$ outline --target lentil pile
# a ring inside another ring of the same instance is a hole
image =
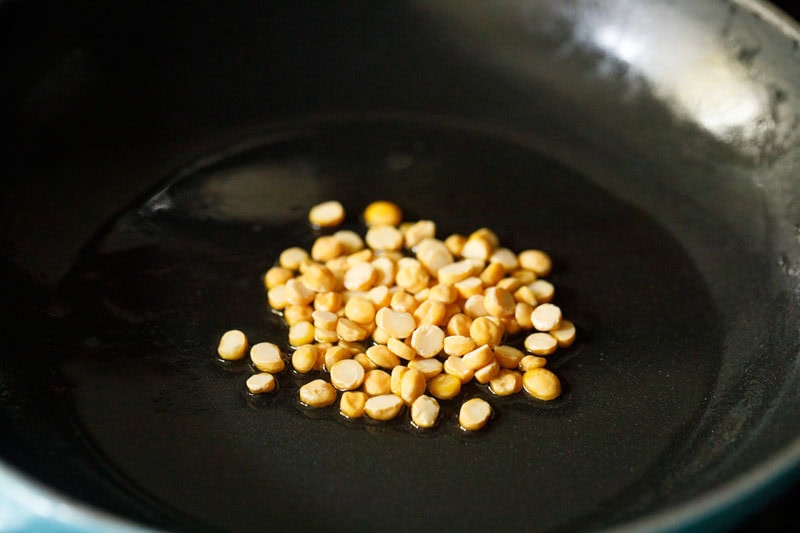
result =
[[[313,409],[338,404],[341,415],[354,419],[364,416],[381,421],[391,420],[409,406],[412,423],[419,428],[431,428],[441,420],[439,400],[456,399],[463,385],[474,379],[499,397],[524,392],[534,398],[549,401],[561,396],[560,379],[546,367],[547,356],[574,343],[575,325],[562,317],[561,309],[552,303],[556,289],[546,278],[553,267],[549,254],[532,248],[518,253],[502,246],[495,232],[484,227],[468,235],[454,234],[440,241],[436,236],[436,224],[428,219],[404,223],[402,209],[390,201],[375,201],[364,209],[365,237],[351,230],[334,230],[345,220],[345,208],[335,200],[312,206],[307,217],[314,227],[328,232],[318,237],[309,251],[296,246],[285,250],[263,277],[270,308],[281,314],[288,327],[288,342],[294,352],[285,355],[275,343],[261,342],[252,345],[240,329],[223,333],[216,352],[224,360],[238,360],[249,356],[255,372],[245,383],[250,394],[264,394],[276,391],[276,374],[286,371],[287,362],[296,374],[316,376],[299,388],[299,402]],[[492,416],[492,406],[483,398],[471,398],[461,405],[458,421],[463,431],[483,429]],[[524,351],[504,342],[513,336],[524,337]]]

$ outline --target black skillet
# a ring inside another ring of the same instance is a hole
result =
[[[656,2],[420,2],[319,2],[300,7],[290,2],[119,4],[113,8],[41,2],[1,3],[5,184],[1,240],[6,332],[0,371],[0,448],[7,502],[22,502],[7,524],[87,530],[133,527],[191,531],[320,530],[560,530],[725,528],[737,523],[796,477],[800,455],[800,332],[800,184],[797,173],[800,70],[797,27],[767,4],[751,1]],[[244,393],[249,367],[216,359],[215,343],[225,329],[240,327],[253,339],[284,342],[285,329],[266,307],[260,276],[287,246],[309,246],[317,233],[305,223],[308,207],[327,199],[340,199],[350,213],[344,227],[364,232],[359,212],[372,199],[395,200],[410,219],[433,218],[442,236],[491,226],[511,249],[542,248],[553,254],[556,302],[578,326],[578,341],[549,360],[566,389],[556,402],[496,398],[473,386],[461,395],[489,397],[497,414],[484,432],[467,435],[455,426],[453,401],[437,429],[412,431],[405,414],[392,423],[347,422],[333,410],[307,411],[295,401],[299,378],[286,372],[275,395],[257,399]],[[45,509],[29,505],[40,499],[61,504]]]

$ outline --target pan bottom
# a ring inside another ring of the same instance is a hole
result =
[[[133,497],[160,511],[169,527],[239,531],[268,527],[333,527],[352,530],[446,527],[535,526],[541,530],[593,528],[613,519],[609,502],[629,501],[632,508],[665,488],[660,481],[693,439],[697,421],[713,391],[722,356],[723,332],[702,272],[670,232],[651,217],[531,147],[490,132],[439,123],[346,121],[292,127],[195,164],[111,223],[86,250],[60,289],[70,336],[59,340],[65,354],[59,367],[68,385],[66,398],[89,450]],[[255,342],[269,340],[287,347],[282,322],[268,311],[261,276],[287,246],[310,247],[316,234],[305,221],[309,206],[332,198],[342,202],[350,214],[343,227],[364,232],[358,213],[373,199],[389,199],[404,207],[406,220],[434,219],[439,237],[490,226],[510,249],[541,248],[554,257],[555,302],[579,328],[576,344],[553,355],[548,364],[566,384],[564,397],[552,403],[490,397],[484,389],[469,388],[447,406],[450,417],[465,395],[485,395],[499,413],[486,430],[473,436],[460,432],[451,418],[429,432],[410,431],[407,418],[385,425],[345,421],[331,408],[311,416],[294,401],[300,378],[284,372],[277,393],[257,400],[245,394],[246,363],[224,364],[215,357],[216,343],[223,330],[240,328]]]

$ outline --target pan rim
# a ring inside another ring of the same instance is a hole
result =
[[[9,514],[3,513],[2,516],[18,526],[22,531],[37,525],[49,528],[60,525],[76,531],[114,530],[123,533],[145,533],[153,530],[129,519],[104,510],[76,499],[62,491],[48,486],[15,467],[4,460],[0,460],[0,492],[4,497]]]
[[[785,37],[794,41],[800,41],[800,23],[791,17],[774,4],[767,0],[731,0],[733,4],[737,5],[759,17],[766,23],[774,27]]]
[[[712,523],[724,513],[732,511],[737,505],[758,500],[758,505],[736,511],[725,522],[733,524],[738,523],[748,516],[756,513],[770,500],[770,491],[778,491],[800,478],[800,435],[796,439],[770,458],[748,469],[733,479],[724,483],[716,488],[706,491],[687,501],[651,515],[609,528],[608,531],[647,531],[686,530]],[[763,496],[760,502],[758,496]]]

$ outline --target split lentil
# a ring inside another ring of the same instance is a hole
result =
[[[309,212],[309,220],[312,225],[318,227],[332,227],[337,226],[342,223],[345,217],[345,210],[341,203],[337,201],[327,201],[312,207]]]
[[[484,400],[479,398],[473,398],[464,402],[459,413],[459,424],[464,430],[471,431],[479,430],[485,426],[491,416],[492,412],[490,404]]]
[[[385,421],[395,418],[399,413],[403,406],[403,401],[396,395],[390,393],[371,397],[366,402],[365,407],[365,411],[368,416],[374,420]]]
[[[433,398],[426,395],[421,395],[413,403],[411,407],[411,415],[413,423],[418,427],[424,429],[433,427],[435,425],[439,415],[440,409],[438,402]]]
[[[362,417],[365,412],[365,408],[368,397],[366,393],[358,391],[347,391],[342,394],[340,401],[340,412],[348,418],[354,419]]]
[[[223,334],[219,342],[217,351],[219,356],[223,359],[228,360],[237,360],[243,358],[248,348],[248,341],[245,334],[239,330],[229,330]]]
[[[260,372],[250,376],[246,382],[247,389],[253,394],[259,394],[268,393],[274,391],[276,386],[276,382],[273,374],[266,372]]]

